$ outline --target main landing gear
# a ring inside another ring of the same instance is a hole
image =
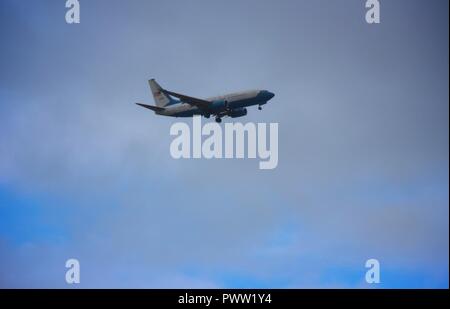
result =
[[[215,120],[217,123],[221,123],[222,121],[223,120],[219,117],[216,117]]]
[[[258,110],[262,111],[260,110],[262,110],[262,106],[260,104],[258,107]]]

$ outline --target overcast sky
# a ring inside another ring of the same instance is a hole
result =
[[[366,24],[364,0],[207,1],[81,0],[81,24],[68,26],[65,21],[65,1],[0,1],[0,287],[69,287],[65,282],[65,260],[76,257],[81,263],[81,287],[174,287],[178,288],[209,287],[371,287],[364,281],[366,259],[375,258],[381,262],[381,288],[448,287],[449,238],[449,65],[448,0],[407,0],[381,1],[381,24]],[[248,116],[234,121],[279,122],[279,164],[275,170],[258,170],[258,160],[174,160],[170,155],[170,126],[181,119],[161,117],[137,106],[133,102],[154,103],[146,80],[154,77],[167,89],[201,98],[244,89],[267,89],[277,94],[262,111],[250,107]]]

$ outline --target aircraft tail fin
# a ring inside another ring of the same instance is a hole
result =
[[[154,80],[156,79],[152,79],[148,81],[157,107],[164,107],[171,104],[175,103],[175,100],[164,92],[160,85]]]

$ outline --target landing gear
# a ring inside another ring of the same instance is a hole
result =
[[[216,117],[215,120],[217,123],[221,123],[222,121],[223,120],[219,117]]]
[[[262,108],[260,104],[258,107],[258,111],[259,109],[261,112]]]
[[[208,119],[211,117],[209,116],[211,115],[207,114],[203,116]]]

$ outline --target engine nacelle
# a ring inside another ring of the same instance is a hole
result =
[[[210,107],[212,110],[217,111],[225,110],[226,109],[228,104],[227,101],[223,100],[215,100],[217,101],[213,101]]]
[[[228,115],[232,118],[242,117],[243,116],[247,115],[247,109],[245,108],[237,108],[232,110],[231,110]]]

